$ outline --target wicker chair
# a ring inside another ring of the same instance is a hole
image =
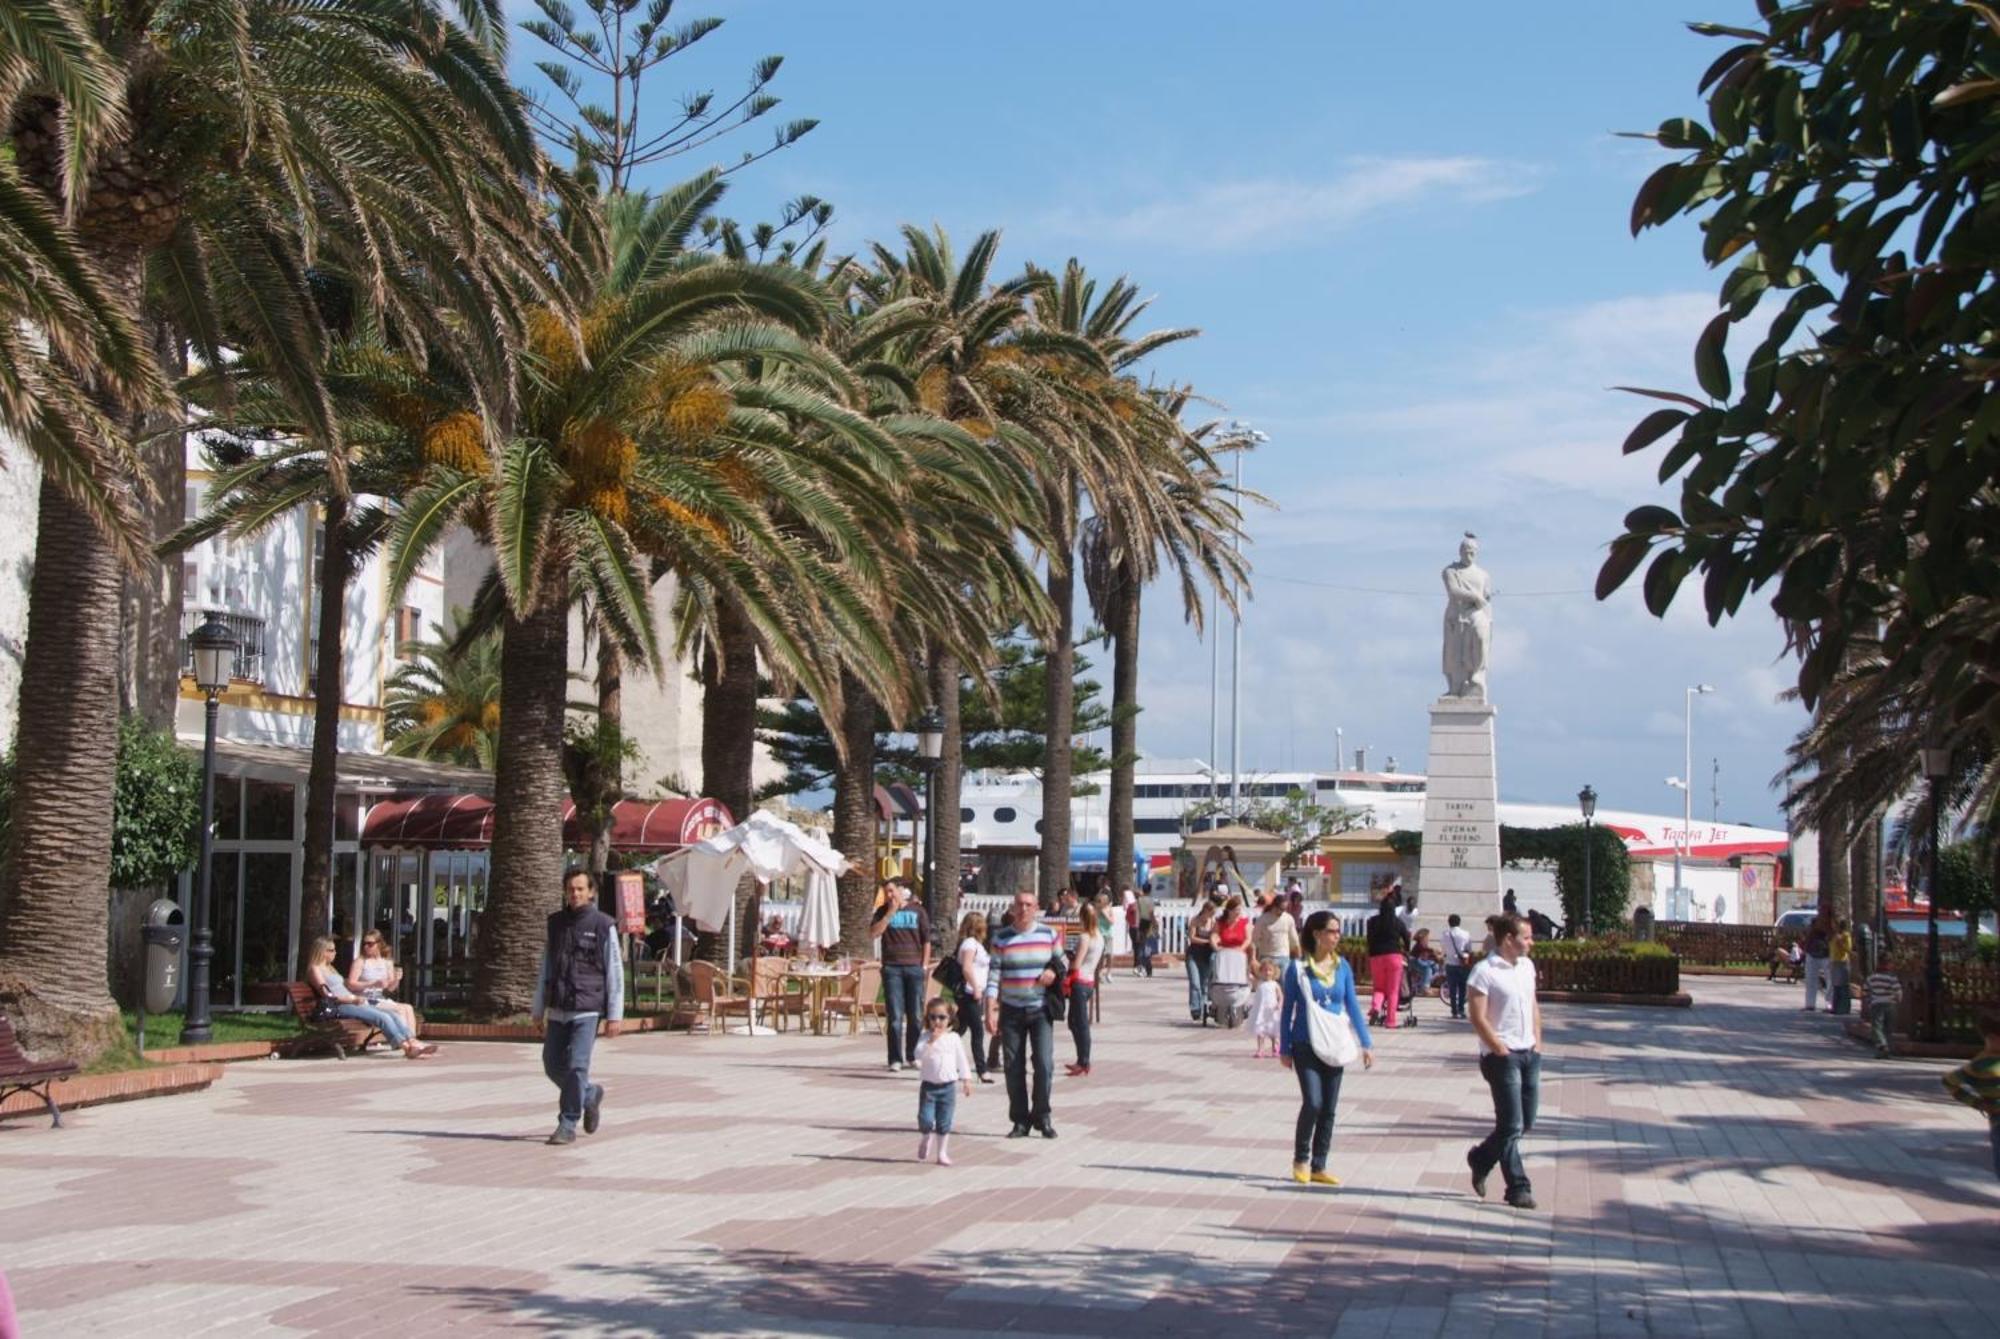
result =
[[[693,1010],[689,1024],[691,1031],[695,1020],[703,1021],[711,1035],[721,1035],[727,1017],[740,1016],[748,1022],[753,1016],[753,999],[748,993],[737,993],[743,982],[728,977],[719,969],[706,961],[695,961],[687,964],[685,969],[690,983],[689,1000]]]
[[[860,963],[846,981],[847,988],[826,1000],[825,1008],[828,1016],[848,1018],[851,1035],[856,1034],[864,1018],[874,1017],[879,1027],[883,1025],[884,1013],[881,1001],[882,973],[880,963],[873,961]]]

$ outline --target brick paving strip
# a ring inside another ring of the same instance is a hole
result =
[[[1057,1142],[1005,1140],[1005,1098],[997,1084],[961,1103],[954,1168],[914,1164],[915,1077],[885,1072],[881,1037],[638,1035],[600,1043],[596,1073],[610,1088],[603,1130],[568,1149],[543,1146],[555,1103],[531,1045],[451,1044],[438,1059],[277,1060],[237,1064],[204,1093],[78,1110],[59,1132],[31,1120],[0,1123],[0,1253],[29,1335],[455,1334],[1154,1335],[1871,1335],[1915,1323],[1931,1335],[1991,1337],[2000,1308],[2000,1204],[1983,1125],[1941,1093],[1937,1060],[1876,1061],[1827,1018],[1798,1012],[1798,990],[1754,981],[1696,979],[1692,1010],[1552,1005],[1541,1120],[1525,1149],[1542,1211],[1524,1214],[1470,1196],[1462,1157],[1491,1117],[1468,1029],[1431,1004],[1420,1027],[1378,1034],[1378,1067],[1348,1076],[1333,1159],[1342,1190],[1301,1188],[1284,1179],[1298,1092],[1288,1072],[1253,1056],[1250,1036],[1189,1026],[1180,981],[1118,979],[1088,1079],[1056,1079]]]

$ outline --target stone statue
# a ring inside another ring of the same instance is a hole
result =
[[[1486,674],[1491,635],[1491,602],[1493,591],[1490,575],[1476,563],[1478,540],[1468,531],[1459,546],[1459,560],[1441,572],[1448,600],[1444,620],[1442,667],[1447,683],[1446,696],[1486,700]]]

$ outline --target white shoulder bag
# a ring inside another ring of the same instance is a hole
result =
[[[1319,1003],[1302,962],[1295,960],[1291,969],[1298,977],[1298,985],[1306,1005],[1311,1047],[1321,1061],[1335,1068],[1345,1068],[1360,1057],[1360,1049],[1350,1021],[1344,1013],[1330,1010]]]

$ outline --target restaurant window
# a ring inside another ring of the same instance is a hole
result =
[[[245,790],[243,836],[246,840],[290,841],[294,834],[294,787],[290,784],[249,779],[244,782]]]

